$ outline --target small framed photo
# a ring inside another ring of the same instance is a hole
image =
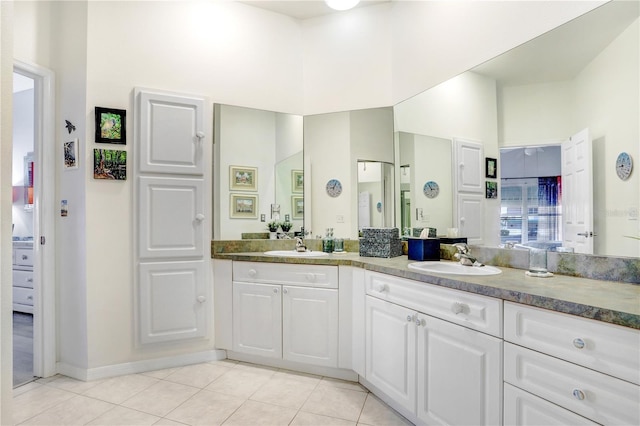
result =
[[[109,180],[126,180],[127,174],[127,151],[99,149],[94,149],[94,179]]]
[[[77,138],[70,141],[64,142],[63,147],[63,158],[64,170],[78,169],[78,147],[79,141]]]
[[[292,219],[303,219],[304,213],[304,197],[302,196],[292,196]]]
[[[497,182],[493,181],[486,181],[486,195],[485,195],[487,199],[496,199],[498,195],[498,191]]]
[[[489,178],[496,178],[497,176],[497,159],[493,158],[486,157],[485,160],[486,177]]]
[[[258,215],[258,195],[230,194],[230,218],[253,219],[257,219]]]
[[[241,166],[230,166],[229,173],[229,186],[230,190],[239,191],[257,191],[257,168]]]
[[[304,175],[302,170],[292,170],[292,192],[295,193],[302,193],[304,189]]]
[[[99,107],[95,107],[95,142],[100,143],[126,144],[126,110]]]

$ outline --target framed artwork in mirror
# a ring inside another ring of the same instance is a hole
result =
[[[486,198],[489,199],[496,199],[498,194],[498,191],[497,182],[493,181],[486,181]]]
[[[126,180],[127,176],[127,151],[100,149],[94,149],[94,179],[109,180]]]
[[[302,196],[292,196],[292,219],[302,219],[304,214],[304,197]]]
[[[257,168],[253,167],[239,166],[230,166],[229,177],[229,189],[236,191],[257,191]]]
[[[230,218],[251,219],[257,219],[258,215],[258,195],[230,194]]]
[[[95,107],[95,142],[100,143],[126,144],[126,110],[99,107]]]
[[[292,170],[292,192],[295,193],[302,193],[304,189],[304,175],[302,170]]]
[[[493,158],[486,157],[485,160],[486,177],[489,178],[497,178],[497,159]]]

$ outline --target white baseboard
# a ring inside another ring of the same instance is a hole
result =
[[[226,352],[222,350],[213,350],[168,357],[137,361],[126,363],[111,365],[88,369],[79,368],[68,364],[59,362],[56,367],[57,373],[79,380],[88,381],[130,374],[140,373],[168,368],[174,368],[199,363],[225,359],[226,357]]]

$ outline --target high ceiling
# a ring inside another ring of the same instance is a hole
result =
[[[249,5],[268,10],[298,19],[307,19],[329,14],[341,12],[332,9],[327,6],[324,0],[303,0],[281,1],[260,0],[248,1],[239,0],[240,2]],[[364,7],[392,1],[393,0],[361,0],[356,8]]]

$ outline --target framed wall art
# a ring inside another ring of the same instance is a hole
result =
[[[100,143],[126,144],[126,110],[99,107],[95,107],[95,142]]]
[[[493,181],[486,181],[486,193],[485,195],[487,199],[496,199],[498,195],[498,191],[497,182]]]
[[[78,147],[79,139],[72,139],[74,140],[64,142],[63,147],[63,160],[64,170],[78,169]]]
[[[127,151],[99,149],[94,149],[94,179],[109,180],[126,180],[127,174]]]
[[[486,157],[485,160],[486,177],[489,178],[496,178],[497,176],[497,159],[493,158]]]
[[[258,195],[230,194],[230,218],[257,219],[258,215]]]
[[[241,166],[230,166],[229,171],[229,189],[236,191],[257,191],[258,186],[257,183],[257,168]]]
[[[292,196],[292,219],[303,219],[304,213],[304,197],[302,196]]]
[[[302,170],[292,170],[292,192],[295,193],[302,193],[304,189],[304,175]]]

